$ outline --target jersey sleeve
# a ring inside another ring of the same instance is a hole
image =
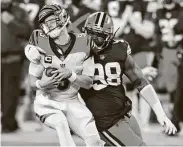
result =
[[[29,74],[36,77],[41,77],[43,73],[44,69],[43,65],[41,64],[35,64],[31,62],[30,61],[29,70]]]
[[[124,40],[119,40],[118,43],[120,45],[120,49],[121,48],[125,51],[127,55],[130,55],[132,51],[130,46],[128,42]]]
[[[93,77],[94,75],[95,68],[94,64],[94,60],[93,57],[90,57],[84,61],[83,66],[83,70],[82,74],[85,75]]]
[[[31,35],[29,39],[29,44],[37,46],[39,46],[39,39],[40,37],[44,37],[45,39],[45,36],[42,32],[41,30],[37,29],[38,30],[34,30]]]

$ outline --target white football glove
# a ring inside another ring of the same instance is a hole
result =
[[[165,129],[165,133],[170,134],[168,135],[173,134],[174,134],[178,131],[177,130],[176,128],[167,116],[160,116],[162,117],[157,117],[157,119],[161,126]]]
[[[171,134],[175,134],[177,131],[176,127],[175,127],[166,115],[163,109],[162,108],[161,104],[159,103],[161,102],[159,102],[155,104],[152,108],[154,111],[157,117],[157,119],[161,126],[165,129],[165,133]]]
[[[146,67],[142,69],[142,72],[145,77],[150,81],[151,81],[156,77],[158,73],[156,68],[152,67]]]
[[[44,50],[36,46],[32,45],[29,45],[29,44],[25,47],[24,52],[25,50],[25,55],[29,60],[30,61],[36,64],[39,63],[40,59],[41,59],[41,55],[40,52],[45,53],[46,53]]]

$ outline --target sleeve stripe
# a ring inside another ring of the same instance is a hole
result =
[[[34,37],[34,33],[32,33],[29,40],[29,44],[34,45],[35,45]]]
[[[127,54],[130,55],[131,53],[131,49],[129,45],[128,44],[127,50]]]
[[[38,37],[39,33],[40,32],[36,31],[36,37],[35,35],[36,41],[37,45],[38,43]]]

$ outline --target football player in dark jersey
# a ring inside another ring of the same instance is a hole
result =
[[[139,146],[145,144],[142,138],[139,127],[134,117],[130,115],[131,107],[131,100],[126,96],[124,87],[123,86],[122,75],[125,74],[139,91],[143,98],[147,101],[154,111],[161,126],[164,127],[166,133],[176,133],[176,128],[167,117],[153,88],[143,75],[141,71],[130,55],[131,50],[129,44],[125,41],[117,41],[113,40],[114,33],[113,30],[113,23],[111,17],[107,13],[101,12],[96,12],[89,16],[85,23],[84,30],[91,38],[91,46],[92,50],[91,53],[94,57],[95,65],[95,73],[93,87],[90,91],[81,90],[81,94],[85,100],[87,106],[93,114],[99,131],[101,132],[101,136],[111,145],[116,146],[131,145],[135,145]]]

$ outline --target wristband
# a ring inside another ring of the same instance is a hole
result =
[[[40,81],[41,80],[37,80],[36,83],[36,87],[39,89],[43,89],[40,85],[39,83]]]
[[[76,80],[77,76],[75,72],[72,72],[72,74],[70,78],[67,79],[71,82],[74,82]]]

